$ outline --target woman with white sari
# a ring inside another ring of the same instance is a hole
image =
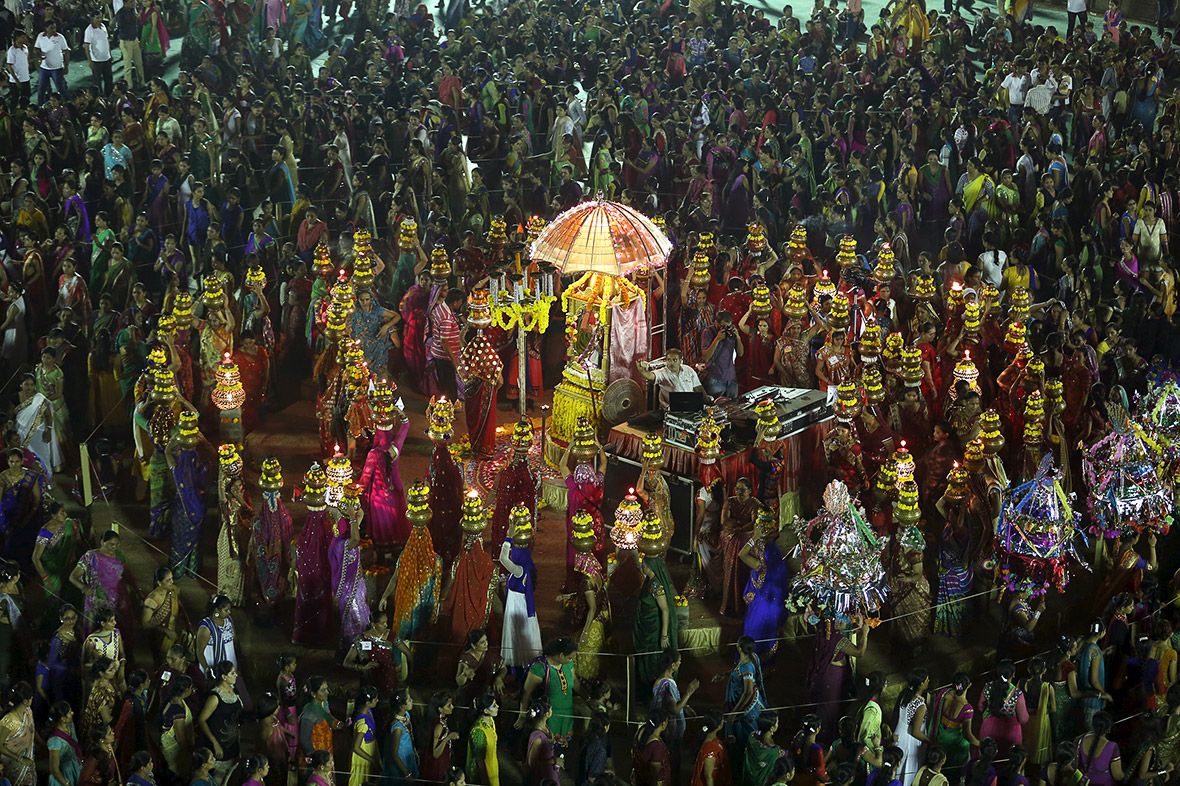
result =
[[[62,456],[58,434],[54,427],[51,403],[47,397],[37,392],[34,376],[27,373],[21,383],[14,415],[21,444],[35,454],[47,470],[52,473],[60,470],[62,466]]]

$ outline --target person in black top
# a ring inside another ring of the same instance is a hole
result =
[[[141,26],[136,5],[132,0],[127,0],[115,16],[116,36],[123,59],[124,78],[133,90],[146,83],[140,40]]]

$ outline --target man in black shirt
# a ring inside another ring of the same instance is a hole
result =
[[[117,39],[122,56],[124,79],[133,91],[146,82],[140,43],[141,26],[135,4],[132,0],[126,0],[115,17]]]

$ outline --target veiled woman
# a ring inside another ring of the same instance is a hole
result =
[[[578,582],[573,525],[574,516],[581,512],[590,517],[595,538],[594,555],[601,563],[605,563],[606,538],[601,507],[604,495],[604,473],[599,468],[605,469],[606,463],[604,450],[595,437],[593,444],[587,445],[579,444],[575,455],[576,434],[564,453],[560,466],[567,490],[566,525],[567,546],[566,551],[566,587],[571,588]],[[575,459],[576,465],[571,472],[569,465],[571,456]]]
[[[196,574],[199,569],[199,546],[204,517],[209,463],[213,453],[212,448],[197,429],[197,412],[189,410],[181,413],[178,427],[167,445],[166,458],[171,471],[175,494],[172,501],[171,522],[171,560],[177,579]]]
[[[354,484],[346,489],[341,504],[341,516],[337,523],[337,533],[330,549],[329,555],[335,599],[340,622],[340,632],[341,642],[346,645],[362,634],[369,625],[370,615],[363,569],[360,559],[360,535],[363,513],[360,503],[360,487]]]
[[[679,626],[674,604],[676,590],[664,558],[668,547],[668,539],[658,534],[658,520],[651,517],[649,512],[645,517],[640,543],[642,557],[640,568],[643,579],[634,623],[633,640],[639,685],[649,692],[663,670],[663,654],[666,649],[679,647]]]
[[[47,471],[56,472],[61,469],[63,458],[58,434],[54,425],[52,406],[48,398],[37,391],[34,375],[28,374],[22,379],[18,393],[18,403],[13,413],[20,442],[35,454]]]
[[[251,542],[253,549],[253,557],[263,608],[273,610],[276,603],[288,596],[288,578],[291,568],[292,520],[282,497],[282,481],[281,467],[276,458],[270,457],[263,461],[260,482],[262,493],[262,506],[254,520]]]

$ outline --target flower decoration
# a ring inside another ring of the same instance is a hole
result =
[[[1169,490],[1160,479],[1157,469],[1139,430],[1121,406],[1109,404],[1108,409],[1113,429],[1089,447],[1083,449],[1083,476],[1088,488],[1088,506],[1092,523],[1090,532],[1096,536],[1112,538],[1126,532],[1152,531],[1164,534],[1169,530],[1173,515],[1173,501]]]
[[[751,222],[747,228],[747,235],[746,242],[747,248],[753,255],[761,254],[767,248],[767,240],[762,225],[756,222]]]
[[[637,548],[642,527],[643,515],[642,507],[632,487],[628,492],[618,506],[615,513],[615,522],[610,531],[610,535],[612,542],[619,551],[633,550]]]
[[[846,269],[857,264],[857,246],[855,238],[851,235],[843,235],[840,240],[838,250],[836,256],[836,262],[841,269]]]
[[[888,243],[882,243],[878,251],[877,261],[873,271],[873,278],[880,283],[887,283],[892,281],[896,276],[895,255]]]
[[[214,404],[219,410],[224,411],[238,408],[245,402],[246,394],[241,382],[240,372],[237,364],[233,362],[228,351],[215,371],[215,387],[211,394],[211,398]]]

